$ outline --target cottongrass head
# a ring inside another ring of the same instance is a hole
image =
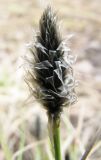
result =
[[[32,92],[32,94],[36,99],[40,101],[40,102],[46,109],[48,113],[48,115],[52,115],[55,117],[60,116],[60,114],[65,106],[68,106],[67,107],[72,104],[76,101],[75,86],[75,77],[74,79],[72,64],[73,66],[73,57],[70,53],[70,50],[67,45],[62,39],[62,37],[60,33],[59,28],[57,21],[57,14],[52,11],[51,7],[47,7],[43,13],[42,18],[41,16],[39,27],[39,31],[36,36],[34,41],[30,46],[30,50],[32,55],[32,59],[28,60],[29,64],[27,78],[26,78]]]

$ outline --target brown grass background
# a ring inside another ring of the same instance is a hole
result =
[[[4,160],[7,154],[2,144],[12,152],[12,159],[16,159],[17,155],[19,155],[21,150],[23,151],[23,160],[42,159],[52,159],[48,141],[47,124],[47,117],[45,112],[39,104],[34,100],[30,97],[28,88],[24,81],[24,72],[23,68],[24,66],[22,57],[29,52],[26,45],[33,39],[35,30],[38,31],[38,25],[39,19],[45,7],[46,7],[49,2],[58,13],[59,18],[61,22],[61,30],[64,36],[73,34],[73,36],[70,40],[68,45],[69,45],[73,52],[71,53],[78,58],[74,66],[75,74],[77,80],[79,84],[76,90],[78,95],[78,101],[75,105],[70,107],[64,111],[62,115],[61,130],[62,148],[64,159],[71,160],[78,160],[84,151],[87,146],[91,142],[92,138],[96,133],[97,128],[100,128],[101,124],[101,0],[55,0],[51,1],[47,0],[0,0],[0,160]],[[100,143],[101,139],[100,136],[96,148],[92,155],[90,156],[89,160],[101,160],[101,145]],[[22,148],[19,148],[20,144],[23,140],[24,138],[24,144]]]

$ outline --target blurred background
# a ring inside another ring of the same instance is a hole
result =
[[[32,41],[34,35],[34,31],[38,29],[39,20],[45,7],[50,3],[57,12],[60,19],[62,27],[61,28],[64,36],[74,35],[73,36],[67,45],[73,50],[72,54],[78,58],[74,66],[76,79],[78,80],[79,84],[77,88],[78,102],[64,111],[61,118],[61,135],[62,151],[64,160],[79,160],[81,156],[91,141],[93,136],[96,135],[97,128],[100,128],[101,124],[101,0],[56,0],[52,1],[46,0],[0,0],[0,160],[54,160],[51,154],[50,145],[47,128],[47,118],[45,110],[36,101],[31,98],[29,90],[24,80],[24,73],[23,66],[24,68],[23,56],[29,52],[26,44]],[[93,152],[89,158],[89,160],[101,160],[101,139],[99,139]]]

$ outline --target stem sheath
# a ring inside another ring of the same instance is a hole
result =
[[[50,129],[51,129],[50,132],[51,132],[52,144],[54,154],[55,160],[61,160],[61,151],[60,136],[60,119],[59,119],[52,117],[50,119],[49,117]]]
[[[53,137],[54,143],[55,156],[55,160],[61,160],[61,155],[60,142],[60,127],[56,127],[54,133]]]

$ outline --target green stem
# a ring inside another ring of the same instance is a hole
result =
[[[60,142],[60,131],[59,127],[56,127],[54,133],[53,137],[54,143],[55,156],[55,160],[61,160],[61,155]]]
[[[52,118],[53,117],[49,118],[49,122],[51,127],[50,126],[52,139],[53,145],[53,149],[55,160],[61,160],[61,151],[60,136],[60,121],[59,123],[60,119],[55,117],[54,119],[54,117]]]

